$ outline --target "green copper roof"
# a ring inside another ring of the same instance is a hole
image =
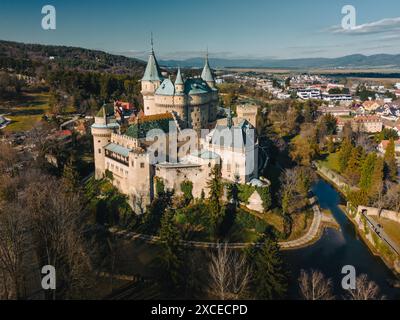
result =
[[[194,156],[196,156],[202,159],[218,159],[220,156],[214,152],[212,151],[203,150],[194,154]]]
[[[157,89],[155,93],[159,95],[174,95],[175,91],[175,87],[171,80],[169,79],[165,79]]]
[[[129,155],[130,149],[124,147],[114,143],[111,143],[105,146],[106,151],[107,150],[121,155],[121,156],[128,157]]]
[[[109,104],[104,104],[97,113],[96,116],[97,117],[111,116],[114,115],[114,109],[113,105]]]
[[[192,94],[199,94],[208,93],[212,91],[210,87],[208,85],[203,79],[197,78],[190,78],[185,81],[185,90],[184,88],[185,93],[189,95]]]
[[[209,65],[208,56],[206,58],[205,65],[202,72],[201,77],[201,78],[207,82],[213,82],[214,80],[214,78],[211,69]]]
[[[202,94],[209,93],[213,91],[210,87],[203,79],[199,78],[190,78],[183,81],[184,87],[184,93],[188,95]],[[175,92],[175,86],[170,79],[165,79],[156,91],[155,94],[160,95],[170,95],[168,96],[183,94]]]
[[[182,77],[180,68],[178,68],[177,76],[175,81],[175,85],[179,84],[180,85],[184,84],[183,79]]]
[[[163,78],[157,61],[155,57],[153,50],[149,56],[149,57],[145,72],[143,77],[142,80],[149,81],[162,81]]]
[[[154,129],[158,129],[162,130],[165,134],[168,134],[170,129],[170,123],[173,128],[176,128],[176,125],[172,118],[164,118],[160,119],[157,119],[149,121],[141,122],[133,124],[129,127],[125,133],[125,135],[138,139],[143,139],[147,137],[145,136],[151,136],[148,132]]]
[[[111,122],[113,123],[101,124],[95,123],[91,126],[92,128],[105,129],[117,129],[121,126],[116,122]]]

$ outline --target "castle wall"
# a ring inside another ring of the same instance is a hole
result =
[[[118,144],[122,146],[130,149],[139,147],[139,142],[137,139],[124,135],[113,133],[111,136],[111,142]]]
[[[166,165],[156,165],[155,174],[158,177],[162,179],[166,188],[171,190],[173,189],[178,194],[182,194],[181,187],[180,188],[181,183],[188,180],[192,182],[193,186],[192,193],[195,198],[200,198],[203,189],[206,196],[208,195],[207,181],[209,180],[212,166],[202,165],[192,166],[188,167],[182,166],[173,167]]]
[[[125,193],[129,198],[131,204],[136,212],[140,212],[144,213],[145,208],[150,203],[153,198],[153,182],[154,170],[152,165],[150,165],[149,155],[146,153],[137,153],[131,152],[129,156],[129,169],[128,174],[127,189]]]
[[[238,178],[238,183],[246,183],[250,181],[254,178],[258,178],[258,144],[247,148],[243,148],[235,149],[228,147],[224,147],[217,145],[207,143],[203,141],[204,148],[211,151],[217,153],[221,158],[221,170],[222,178],[234,182]]]

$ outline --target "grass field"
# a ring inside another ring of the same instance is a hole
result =
[[[380,219],[376,219],[383,227],[384,230],[391,239],[399,246],[400,246],[400,224],[391,220],[384,218],[378,218]]]
[[[336,153],[332,153],[327,156],[324,160],[319,161],[319,163],[323,166],[336,172],[339,172],[339,154],[337,151]]]
[[[7,126],[3,131],[8,132],[29,131],[39,122],[49,109],[49,95],[45,93],[40,93],[38,94],[27,94],[23,102],[19,103],[14,107],[9,110],[0,110],[0,113],[5,112],[11,112],[5,116],[11,120],[11,124]]]

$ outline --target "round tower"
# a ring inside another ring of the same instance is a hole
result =
[[[102,179],[105,174],[105,152],[104,147],[111,143],[111,136],[113,132],[117,132],[119,129],[119,125],[114,120],[108,119],[107,110],[104,105],[100,110],[95,117],[95,123],[91,126],[91,130],[93,138],[94,153],[95,169],[95,179]]]

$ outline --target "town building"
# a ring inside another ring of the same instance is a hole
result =
[[[389,140],[382,140],[378,146],[378,151],[383,154],[384,154],[386,150],[389,143]],[[400,156],[400,140],[396,140],[398,141],[395,141],[395,151],[399,158]]]
[[[357,116],[353,119],[352,120],[352,127],[353,131],[363,132],[370,133],[374,133],[381,132],[383,128],[383,124],[382,120],[379,116],[373,115],[368,115],[366,116]]]

